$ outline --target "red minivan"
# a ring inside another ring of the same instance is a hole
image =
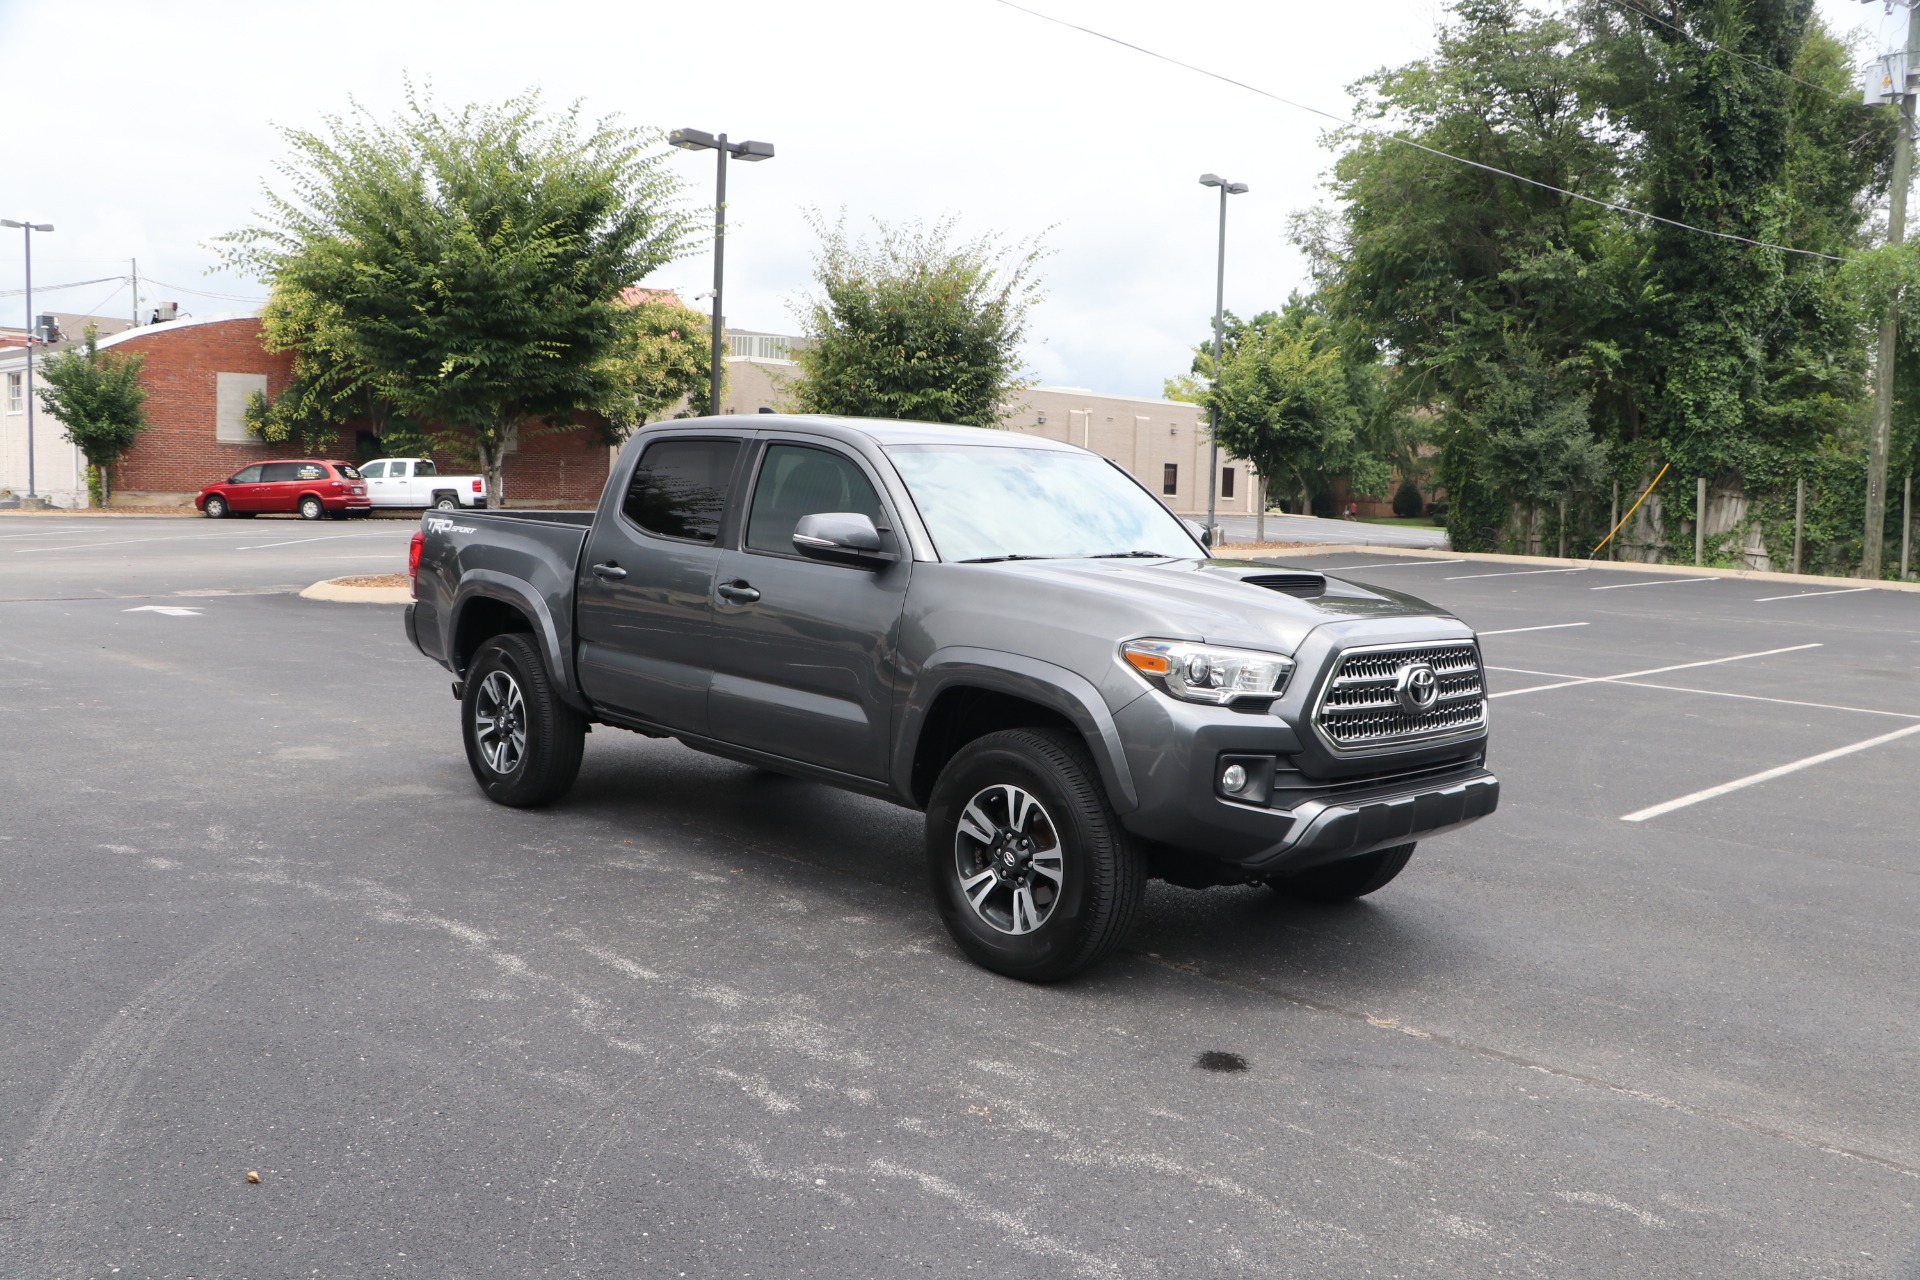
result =
[[[194,505],[210,518],[249,517],[265,512],[297,513],[304,519],[317,520],[328,514],[340,519],[355,513],[365,514],[372,509],[366,485],[360,473],[352,464],[334,460],[293,460],[261,463],[247,466],[227,479],[207,485],[194,499]]]

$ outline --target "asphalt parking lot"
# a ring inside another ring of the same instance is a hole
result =
[[[1059,987],[1024,987],[972,967],[950,946],[923,891],[917,814],[619,732],[596,731],[577,790],[553,811],[520,813],[486,803],[467,775],[445,674],[405,644],[397,608],[313,603],[291,593],[317,577],[397,569],[410,527],[130,520],[68,534],[39,517],[0,521],[0,1276],[44,1277],[457,1276],[1485,1276],[1920,1277],[1920,1116],[1913,991],[1920,988],[1920,594],[1334,552],[1298,561],[1434,599],[1481,628],[1493,683],[1497,816],[1424,846],[1397,882],[1358,905],[1310,908],[1259,890],[1152,889],[1144,930],[1118,960]],[[1245,1071],[1199,1070],[1207,1052],[1241,1057]]]

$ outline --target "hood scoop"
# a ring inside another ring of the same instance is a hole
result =
[[[1327,579],[1323,574],[1308,572],[1286,572],[1251,576],[1240,579],[1245,583],[1300,598],[1315,598],[1324,595],[1327,589]]]

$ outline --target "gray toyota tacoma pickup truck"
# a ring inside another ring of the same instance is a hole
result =
[[[1301,569],[1213,558],[1193,527],[1112,462],[1073,446],[996,430],[831,418],[762,416],[683,420],[642,430],[624,447],[595,512],[428,512],[411,550],[415,594],[404,624],[415,647],[453,672],[468,763],[484,792],[502,805],[536,806],[561,798],[575,781],[590,725],[613,726],[887,799],[926,812],[926,863],[937,906],[959,947],[984,966],[1025,980],[1055,980],[1090,964],[1120,942],[1137,918],[1150,876],[1188,887],[1258,883],[1304,898],[1338,902],[1379,890],[1405,866],[1418,838],[1461,827],[1495,810],[1499,783],[1486,767],[1487,715],[1479,644],[1467,624],[1410,596]]]

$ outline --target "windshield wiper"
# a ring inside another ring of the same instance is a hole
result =
[[[1007,554],[1001,555],[980,557],[962,560],[957,563],[974,564],[994,563],[1012,561],[1026,561],[1059,558],[1054,556],[1021,554]]]
[[[1112,558],[1165,558],[1169,559],[1180,558],[1172,553],[1144,550],[1127,551],[1097,554],[1084,557],[1093,559]]]

